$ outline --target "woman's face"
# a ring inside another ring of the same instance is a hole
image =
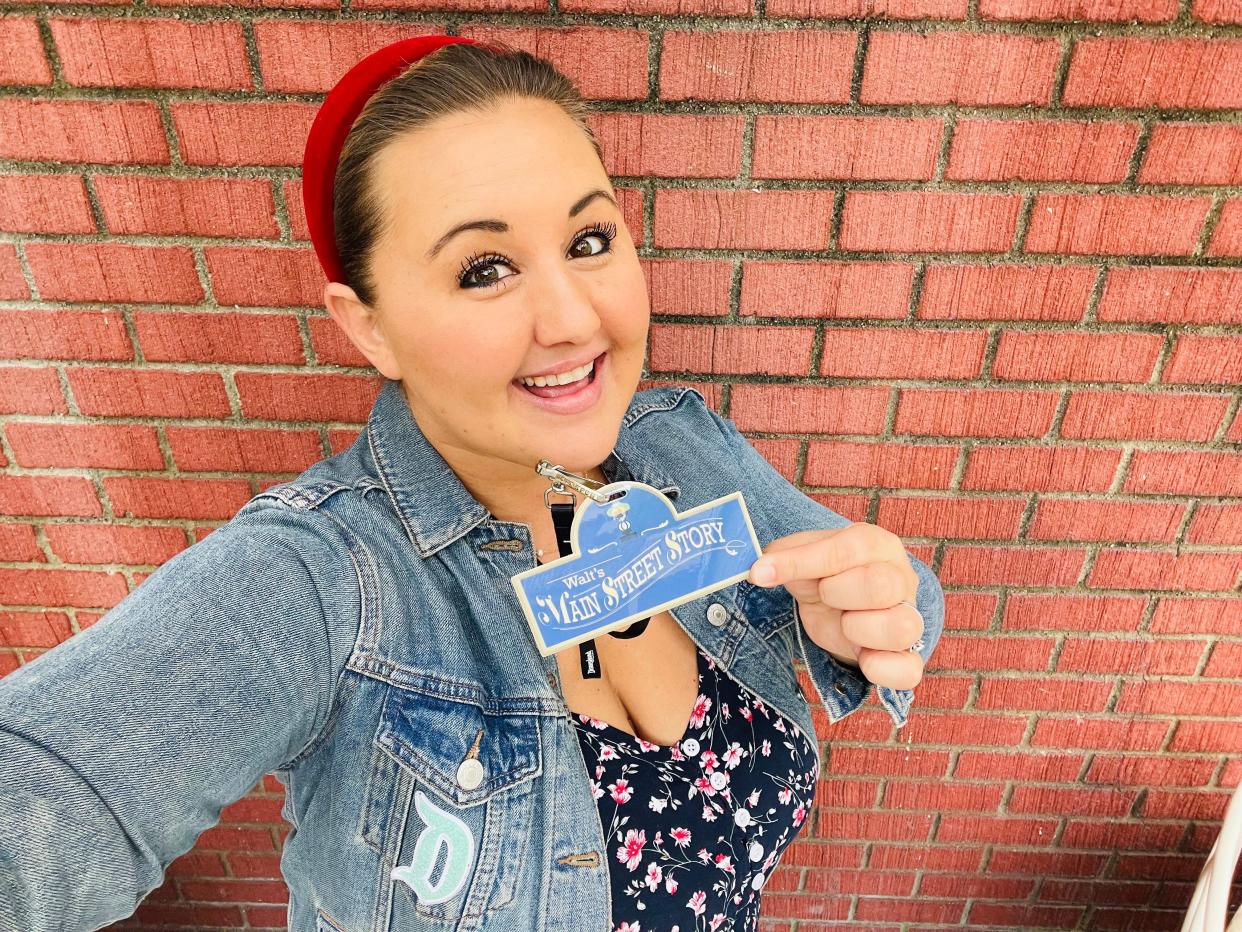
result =
[[[387,203],[389,226],[381,235],[372,266],[377,287],[376,322],[386,345],[385,358],[372,360],[388,377],[402,379],[411,409],[422,430],[456,471],[482,481],[547,486],[532,468],[541,457],[576,471],[591,471],[607,457],[642,372],[650,312],[645,279],[609,179],[588,138],[571,118],[553,104],[522,98],[485,113],[454,115],[393,142],[377,158],[375,182]],[[597,400],[579,412],[554,411],[519,385],[517,377],[568,370],[603,354],[596,362]],[[487,220],[487,226],[453,232],[460,224]]]

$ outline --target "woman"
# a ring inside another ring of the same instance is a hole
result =
[[[93,929],[131,914],[170,864],[269,770],[286,786],[283,873],[290,889],[289,925],[294,931],[756,929],[762,885],[810,815],[820,763],[810,711],[791,664],[802,658],[832,722],[861,705],[872,687],[899,726],[943,624],[943,597],[934,575],[882,530],[846,520],[796,491],[692,388],[660,388],[638,393],[649,317],[644,278],[578,95],[545,60],[448,36],[401,41],[366,58],[327,97],[308,142],[304,197],[313,241],[329,279],[324,304],[349,338],[387,380],[359,439],[347,450],[252,498],[231,521],[162,566],[95,625],[0,681],[0,930]],[[653,616],[646,625],[595,640],[599,671],[585,671],[577,647],[541,657],[515,600],[511,578],[561,554],[536,462],[544,458],[594,482],[639,481],[663,492],[680,512],[742,490],[758,538],[779,565],[775,581],[745,580]],[[850,602],[866,581],[892,598]],[[546,374],[567,373],[572,383],[549,389]]]

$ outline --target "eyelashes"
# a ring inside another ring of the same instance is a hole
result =
[[[497,279],[471,284],[469,280],[475,273],[497,264],[512,265],[511,261],[502,255],[495,253],[487,253],[468,257],[463,261],[462,268],[458,276],[458,285],[467,289],[495,287],[504,279]],[[611,245],[616,235],[616,224],[611,222],[591,226],[579,232],[575,239],[574,246],[591,236],[597,236],[604,241],[604,248],[597,252],[581,258],[588,258],[605,254],[611,251]]]

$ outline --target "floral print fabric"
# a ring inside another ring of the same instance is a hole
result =
[[[761,888],[804,823],[812,802],[819,770],[818,749],[801,731],[730,676],[696,646],[699,692],[682,738],[673,745],[656,745],[584,713],[572,716],[602,821],[611,883],[613,932],[738,932],[757,929]]]

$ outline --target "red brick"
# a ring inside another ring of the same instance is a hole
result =
[[[1136,452],[1131,461],[1129,471],[1122,491],[1128,493],[1158,493],[1181,495],[1242,496],[1242,455],[1225,452],[1185,452],[1146,450]]]
[[[57,373],[49,368],[34,368],[23,366],[0,366],[0,413],[35,415],[67,413],[68,409],[61,390]]]
[[[170,160],[164,131],[156,104],[146,101],[105,101],[36,99],[10,97],[0,99],[0,124],[5,130],[0,136],[0,157],[20,160],[122,164],[168,164]]]
[[[1154,107],[1174,109],[1224,109],[1242,106],[1242,41],[1186,38],[1150,38],[1134,36],[1111,36],[1080,39],[1074,48],[1062,98],[1063,106]]]
[[[659,73],[659,96],[660,100],[754,101],[768,103],[847,103],[850,98],[850,85],[858,36],[856,32],[807,29],[795,30],[755,30],[665,31]],[[645,69],[641,96],[647,96]]]
[[[968,811],[995,812],[999,807],[1005,788],[1003,783],[984,784],[946,781],[925,782],[890,780],[886,785],[883,806],[888,809],[927,809],[935,811]]]
[[[208,315],[196,313],[149,313],[134,314],[134,326],[145,360],[163,362],[228,362],[266,364],[304,365],[306,361],[296,318],[285,314],[238,314],[219,312]]]
[[[34,524],[10,522],[0,526],[0,560],[11,562],[46,562],[46,557],[35,535]]]
[[[990,871],[1004,874],[1011,873],[1053,876],[1076,876],[1087,877],[1098,876],[1108,860],[1108,855],[1070,851],[1034,851],[997,848],[993,852],[989,862]]]
[[[293,21],[282,19],[261,19],[254,22],[254,33],[265,90],[271,93],[320,93],[328,91],[350,67],[372,52],[397,40],[422,35],[443,35],[443,30],[429,23],[392,24],[373,21]]]
[[[96,176],[92,179],[108,230],[115,234],[187,235],[250,238],[275,238],[280,234],[274,218],[274,205],[270,183],[262,180],[204,179],[191,180],[135,176]]]
[[[976,445],[970,451],[961,485],[963,489],[1010,490],[1026,492],[1043,491],[1104,492],[1110,488],[1121,459],[1121,451],[1117,449],[1104,449],[1091,445],[1038,445],[988,447]]]
[[[308,131],[317,111],[317,105],[296,102],[226,102],[170,104],[181,160],[190,165],[230,166],[247,165],[301,166]]]
[[[711,317],[725,317],[731,313],[730,300],[734,263],[713,260],[677,259],[640,259],[650,294],[651,313]],[[743,271],[743,307],[745,302],[747,269],[751,266],[746,264]],[[343,334],[333,321],[329,321],[332,330]],[[313,338],[320,339],[320,334],[313,334]],[[738,313],[749,313],[743,309]],[[346,338],[345,343],[352,346]]]
[[[1046,715],[1040,717],[1030,741],[1032,745],[1054,748],[1084,748],[1089,749],[1154,751],[1160,748],[1169,732],[1172,722],[1138,720],[1118,718],[1056,717]]]
[[[69,368],[66,374],[82,414],[115,417],[225,417],[232,413],[220,373],[108,368]]]
[[[1124,817],[1129,815],[1139,792],[1096,788],[1030,786],[1015,786],[1007,806],[1010,811],[1016,813],[1044,813],[1065,816]]]
[[[1005,437],[1043,436],[1049,430],[1059,397],[1058,393],[1028,390],[982,389],[902,389],[894,428],[894,432],[942,436]]]
[[[165,465],[154,428],[141,425],[98,423],[35,423],[11,421],[4,426],[17,463],[27,468],[93,468],[147,470],[162,470]]]
[[[0,311],[0,355],[15,359],[130,360],[134,355],[123,317],[117,312],[105,311],[29,310]]]
[[[1187,508],[1185,504],[1150,502],[1124,502],[1076,498],[1072,499],[1045,499],[1038,500],[1035,514],[1025,537],[1032,540],[1057,540],[1159,542],[1171,543],[1175,538]]]
[[[1036,881],[1035,877],[1013,878],[992,877],[978,874],[946,875],[927,872],[923,876],[918,892],[920,897],[951,897],[993,899],[1026,899],[1034,889]]]
[[[1126,641],[1109,638],[1087,638],[1083,639],[1067,639],[1057,663],[1057,672],[1075,671],[1102,674],[1106,673],[1157,675],[1190,675],[1194,674],[1204,653],[1205,642],[1176,640],[1152,640]]]
[[[78,243],[31,242],[26,245],[27,259],[37,282],[42,299],[52,301],[96,301],[197,303],[203,299],[203,293],[191,251],[184,246],[163,247],[102,241]]]
[[[916,875],[914,871],[881,871],[870,869],[847,871],[840,870],[807,872],[805,892],[841,895],[858,894],[864,896],[882,896],[900,898],[908,897],[913,893]],[[770,888],[765,884],[765,895]]]
[[[1224,591],[1234,587],[1238,573],[1238,562],[1236,556],[1228,553],[1155,551],[1108,548],[1100,550],[1086,584],[1091,587],[1132,588],[1135,580],[1143,579],[1145,589],[1170,589],[1212,591]]]
[[[0,20],[0,85],[51,85],[52,73],[45,54],[36,19],[32,17],[11,17]]]
[[[939,846],[928,844],[912,847],[876,843],[870,846],[871,854],[868,865],[877,868],[912,868],[930,871],[944,870],[969,871],[978,869],[984,849],[980,846]]]
[[[24,300],[31,297],[31,292],[24,279],[24,274],[18,260],[14,243],[0,243],[0,299],[7,300]],[[3,100],[0,98],[0,114],[3,114]]]
[[[825,249],[828,243],[835,198],[834,191],[820,191],[677,189],[656,189],[655,196],[653,239],[657,248],[728,249]]]
[[[823,18],[846,19],[918,19],[959,20],[967,18],[968,0],[775,0],[766,5],[767,15],[802,19]]]
[[[1060,428],[1062,437],[1077,439],[1173,439],[1207,442],[1214,436],[1228,409],[1229,399],[1221,394],[1173,392],[1159,394],[1133,391],[1097,392],[1072,392]]]
[[[844,844],[826,843],[801,836],[786,851],[781,861],[782,865],[791,866],[807,866],[819,868],[853,868],[861,866],[864,846],[860,844]]]
[[[102,481],[116,515],[123,517],[228,521],[251,496],[249,482],[244,479],[199,479],[148,477],[107,476]]]
[[[641,177],[651,175],[667,177],[717,178],[735,178],[740,170],[745,119],[739,115],[655,114],[640,113],[594,113],[588,121],[604,149],[606,170],[610,176]]]
[[[740,316],[771,316],[886,319],[904,319],[907,313],[914,272],[912,265],[878,262],[756,261],[742,262],[742,281],[738,312]],[[693,313],[693,304],[703,301],[701,288],[698,294],[685,296],[688,306],[676,306],[674,313]],[[660,313],[656,306],[657,282],[651,281],[652,313]],[[727,310],[727,286],[723,294],[724,306]],[[683,269],[681,279],[687,278]]]
[[[1162,786],[1208,786],[1218,766],[1218,761],[1209,758],[1169,756],[1167,752],[1145,756],[1131,754],[1121,755],[1110,755],[1100,754],[1095,756],[1085,778],[1089,782],[1141,787]]]
[[[1153,126],[1137,181],[1147,184],[1201,184],[1233,185],[1242,184],[1242,126],[1224,123],[1199,124],[1191,123],[1159,123]]]
[[[905,118],[840,116],[760,115],[756,117],[752,177],[760,178],[828,180],[839,179],[925,180],[933,177],[944,123],[940,118]]]
[[[853,747],[834,744],[830,750],[824,774],[857,774],[866,776],[889,775],[908,777],[913,776],[942,776],[948,771],[949,753],[945,751],[912,750],[903,748]]]
[[[1050,100],[1055,69],[1061,53],[1057,40],[1012,35],[939,32],[925,33],[876,31],[870,36],[860,95],[861,104],[908,103],[981,105],[1047,105]]]
[[[174,461],[181,471],[244,472],[301,472],[323,457],[317,432],[308,430],[298,431],[283,429],[239,429],[219,427],[177,427],[169,426],[166,430]]]
[[[1242,715],[1242,682],[1227,682],[1131,681],[1123,684],[1122,693],[1116,708],[1120,713],[1163,714],[1236,718]]]
[[[203,251],[215,298],[220,305],[255,306],[297,306],[322,304],[324,277],[313,250],[257,247],[205,247]]]
[[[1227,793],[1213,792],[1209,790],[1183,792],[1152,788],[1147,795],[1143,809],[1143,815],[1150,819],[1187,819],[1219,821],[1223,819],[1231,794]]]
[[[1067,381],[1093,382],[1097,381],[1146,383],[1150,380],[1164,342],[1163,335],[1120,331],[1094,332],[1054,330],[1024,331],[1002,331],[992,367],[992,378],[1044,382]]]
[[[927,841],[934,817],[932,813],[888,812],[857,812],[842,810],[829,810],[822,813],[817,825],[817,832],[821,835],[835,839],[871,841],[878,838],[920,842]]]
[[[929,264],[925,270],[918,316],[924,319],[1075,321],[1082,319],[1098,272],[1093,265],[1009,265]]]
[[[935,838],[937,842],[984,841],[991,843],[1041,845],[1050,843],[1058,822],[1054,819],[1022,818],[1002,816],[988,818],[977,814],[965,815],[945,815],[941,817]]]
[[[751,431],[827,434],[878,434],[883,428],[888,396],[887,389],[872,387],[836,387],[748,384],[739,384],[733,388],[730,415],[740,430]]]
[[[842,250],[914,252],[1003,252],[1010,249],[1022,200],[1019,195],[916,191],[852,191],[847,193],[838,244]]]
[[[382,381],[378,376],[358,376],[342,374],[313,374],[238,372],[234,377],[244,417],[255,419],[322,422],[337,421],[362,424],[366,422]]]
[[[93,18],[51,19],[49,23],[67,83],[78,86],[121,87],[200,88],[212,90],[254,90],[241,22],[219,21],[187,22],[175,19]]]
[[[966,905],[964,900],[942,900],[862,897],[858,899],[854,916],[855,920],[863,922],[863,929],[876,930],[875,920],[881,920],[959,925]],[[800,922],[799,927],[807,928],[805,923]]]
[[[1172,383],[1219,384],[1228,386],[1242,383],[1242,338],[1235,336],[1215,336],[1190,333],[1180,333],[1162,377],[1163,382]]]
[[[962,119],[955,126],[946,179],[998,181],[1027,180],[1059,180],[1092,183],[1119,182],[1126,178],[1130,158],[1138,139],[1140,126],[1136,123],[1070,121],[1066,120],[1006,120]]]
[[[969,920],[970,926],[986,928],[1007,927],[1067,929],[1078,928],[1087,908],[1084,904],[1072,907],[1055,907],[1026,904],[1005,904],[977,902],[971,905]]]
[[[876,523],[903,537],[912,536],[933,539],[953,538],[962,539],[1017,539],[1026,503],[1025,497],[991,497],[979,499],[946,499],[924,495],[902,496],[891,492],[880,500]],[[866,482],[855,479],[853,483],[863,487],[879,485],[894,490],[907,483]],[[891,456],[891,447],[884,444],[885,458]]]
[[[980,0],[980,16],[985,19],[1018,20],[1038,20],[1167,22],[1175,18],[1178,10],[1177,0]]]
[[[1186,324],[1242,324],[1242,269],[1161,267],[1116,267],[1109,270],[1097,314],[1099,321]]]
[[[854,486],[862,488],[948,488],[958,453],[955,449],[942,445],[923,446],[886,441],[882,443],[855,443],[847,441],[837,441],[830,443],[809,443],[804,477],[805,484],[817,486]]]
[[[1242,745],[1242,723],[1214,721],[1183,720],[1178,721],[1176,731],[1168,749],[1173,752],[1207,752],[1235,754]]]
[[[1009,678],[984,678],[976,705],[980,708],[1012,709],[1018,711],[1037,710],[1061,711],[1072,709],[1093,712],[1102,712],[1106,706],[1113,687],[1112,681],[1091,681],[1076,675],[1071,677]]]
[[[1014,671],[1047,671],[1056,640],[1052,638],[1010,637],[990,633],[985,636],[969,637],[959,635],[943,638],[936,648],[936,667],[943,670]],[[1018,729],[1013,743],[1020,741],[1022,729]],[[1002,723],[988,724],[988,730],[996,727]]]
[[[1039,898],[1043,900],[1075,903],[1110,904],[1144,906],[1148,903],[1157,887],[1152,883],[1123,883],[1115,881],[1096,882],[1096,883],[1076,881],[1071,882],[1047,878],[1041,886]],[[1099,911],[1095,910],[1092,917],[1098,917]]]
[[[696,371],[729,374],[804,375],[809,371],[814,332],[808,328],[764,327],[663,324],[652,328],[648,363],[653,370]]]
[[[1181,634],[1217,634],[1236,637],[1242,629],[1242,599],[1216,598],[1179,598],[1164,595],[1158,602],[1150,623],[1150,630],[1154,633]]]
[[[115,523],[102,524],[73,524],[47,525],[44,530],[52,550],[63,561],[75,563],[118,563],[136,565],[159,565],[187,547],[185,532],[180,527],[140,526],[128,526]]]
[[[1215,544],[1242,545],[1242,504],[1210,503],[1200,503],[1185,536],[1185,542],[1192,544]]]
[[[1217,23],[1242,23],[1242,7],[1234,0],[1192,0],[1191,8],[1192,14],[1195,18],[1208,22]]]
[[[0,588],[12,603],[36,605],[40,604],[87,608],[110,608],[129,593],[124,575],[118,572],[103,572],[75,569],[14,569],[0,568]],[[67,516],[72,512],[58,505],[46,511],[47,516]],[[0,486],[0,502],[8,499],[5,484]]]
[[[1228,256],[1242,256],[1242,199],[1236,198],[1225,201],[1215,227],[1207,251],[1208,255],[1213,257]]]
[[[1189,255],[1194,251],[1211,203],[1208,197],[1171,197],[1120,194],[1047,194],[1036,197],[1024,247],[1029,252],[1105,255]]]
[[[1113,875],[1120,878],[1135,877],[1166,881],[1172,879],[1196,880],[1203,868],[1203,855],[1158,854],[1131,854],[1123,853],[1118,856],[1113,869]],[[1178,928],[1174,925],[1161,925],[1161,928]],[[1179,922],[1184,919],[1184,913],[1177,917]]]
[[[878,798],[881,784],[879,780],[864,780],[835,779],[818,781],[813,804],[817,807],[858,808],[873,808]]]
[[[0,229],[10,232],[88,234],[97,232],[82,177],[75,175],[31,175],[16,174],[0,176]]]
[[[1147,604],[1147,599],[1139,596],[1116,596],[1027,593],[1012,593],[1007,598],[1002,628],[1008,630],[1038,630],[1055,629],[1096,632],[1105,631],[1136,631],[1141,621]]]
[[[986,331],[952,331],[904,328],[897,330],[869,328],[829,328],[825,332],[820,375],[839,378],[956,379],[973,379],[979,376],[988,337]]]
[[[39,648],[50,649],[69,639],[74,634],[67,615],[60,612],[1,612],[0,617],[0,646],[11,648]]]

